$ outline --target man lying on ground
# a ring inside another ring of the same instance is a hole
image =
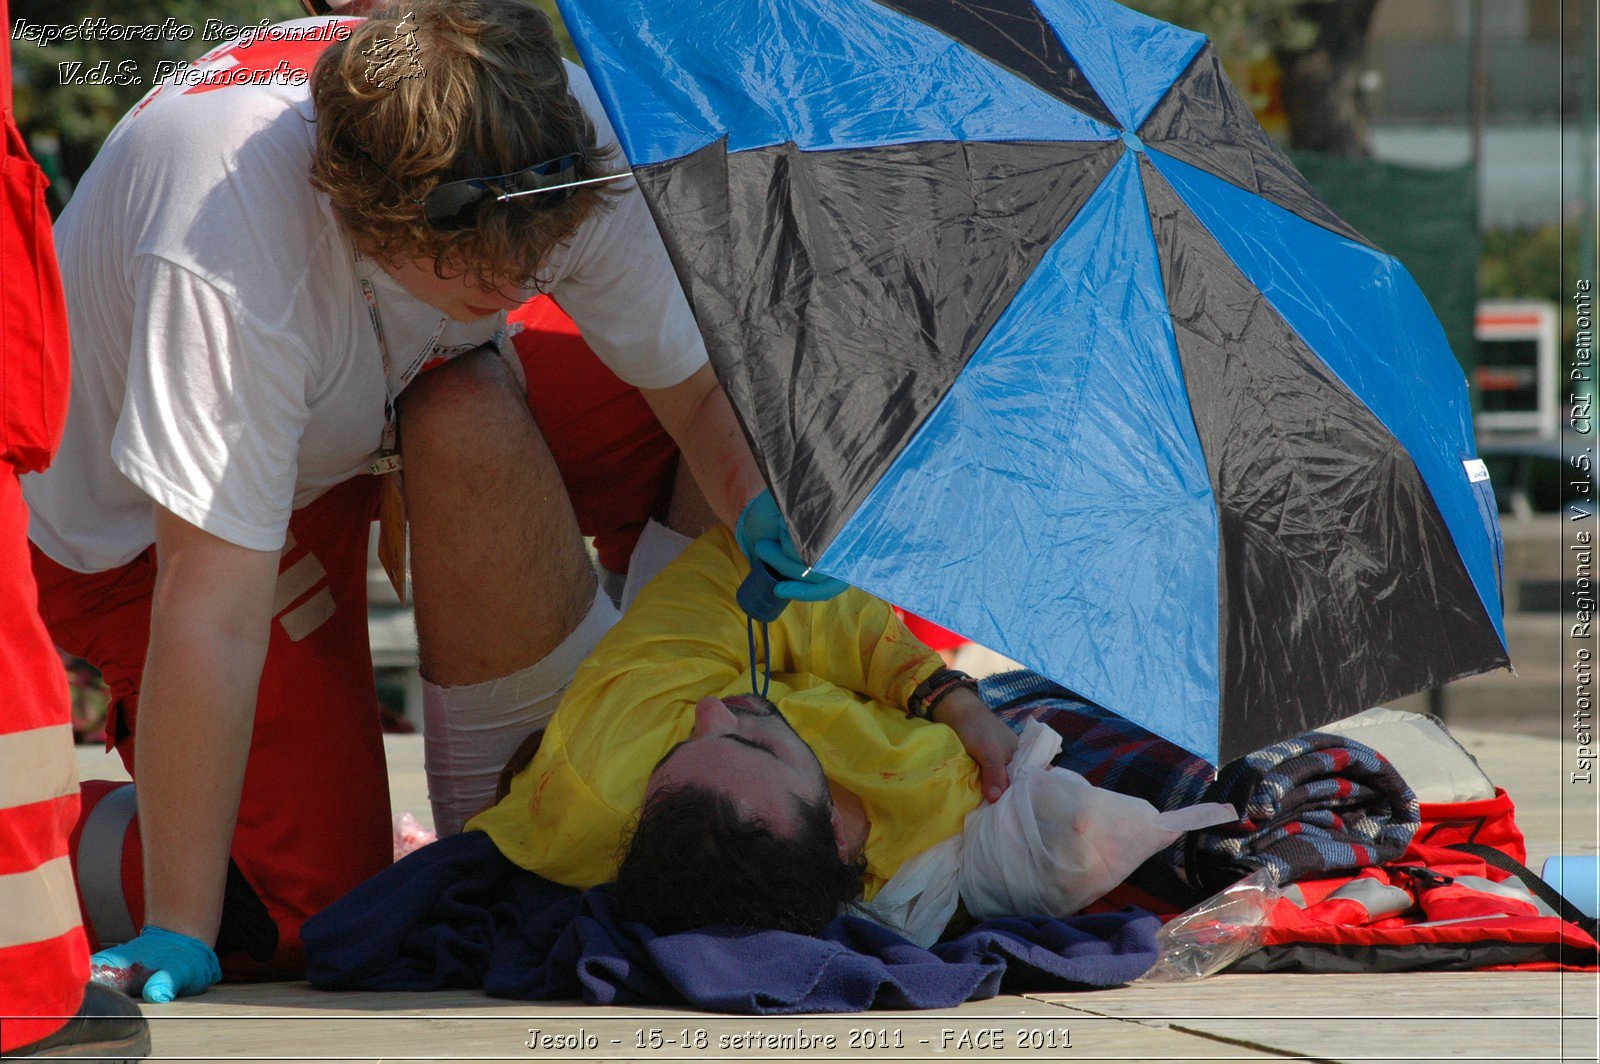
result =
[[[856,589],[826,603],[795,603],[770,627],[767,651],[771,677],[766,699],[753,697],[746,621],[733,596],[748,567],[731,534],[720,527],[700,538],[654,580],[581,667],[528,766],[515,776],[507,797],[467,825],[488,833],[506,858],[553,881],[584,888],[618,879],[619,911],[661,933],[722,922],[814,933],[852,899],[871,897],[907,859],[961,830],[964,819],[986,794],[998,798],[1017,737],[940,658],[910,635],[888,605]]]

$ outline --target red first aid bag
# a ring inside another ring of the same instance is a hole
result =
[[[1510,797],[1498,788],[1493,799],[1421,805],[1421,825],[1401,861],[1346,876],[1295,883],[1274,908],[1263,948],[1239,961],[1230,972],[1283,971],[1341,973],[1423,970],[1600,970],[1599,926],[1525,867],[1526,849]]]

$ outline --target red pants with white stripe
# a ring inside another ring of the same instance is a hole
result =
[[[255,720],[231,855],[234,866],[217,952],[222,955],[240,936],[240,918],[255,915],[254,930],[269,916],[276,934],[247,933],[257,957],[234,951],[221,957],[230,978],[279,978],[299,975],[304,965],[298,930],[307,918],[392,862],[392,830],[379,714],[368,646],[366,576],[369,531],[376,501],[377,478],[358,475],[293,514],[280,567],[274,618],[256,706]],[[42,615],[56,644],[100,668],[112,698],[106,728],[126,766],[133,772],[139,700],[157,561],[153,548],[118,569],[86,575],[66,569],[33,550]],[[73,855],[92,948],[128,937],[143,924],[142,864],[131,797],[114,786],[86,785],[84,816],[73,836]]]
[[[232,852],[233,865],[217,947],[227,978],[298,976],[304,965],[298,932],[305,919],[390,863],[392,851],[386,776],[367,636],[365,585],[369,525],[378,488],[375,478],[359,475],[292,515],[289,546],[280,564],[278,595]],[[676,448],[639,394],[606,369],[552,301],[542,298],[517,313],[517,349],[532,383],[529,405],[568,486],[583,533],[592,535],[605,563],[620,571],[647,518],[664,514],[676,466]],[[119,569],[86,575],[68,570],[34,550],[42,613],[57,644],[100,668],[112,696],[106,729],[131,773],[137,733],[138,696],[147,646],[156,561],[153,548]],[[91,781],[83,790],[84,810],[72,837],[73,862],[93,947],[125,940],[143,923],[142,863],[132,788]],[[268,962],[254,961],[230,948],[241,939],[258,943],[259,936],[241,932],[241,897],[259,899],[276,928],[278,947]]]
[[[27,516],[14,466],[0,460],[0,966],[0,1038],[0,1052],[7,1052],[53,1033],[64,1021],[34,1018],[70,1016],[81,1004],[87,977],[87,954],[67,857],[68,835],[79,807],[66,678],[60,661],[38,618],[26,536]]]

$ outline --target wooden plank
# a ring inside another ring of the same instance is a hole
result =
[[[967,1059],[1045,1060],[1067,1057],[1090,1060],[1275,1059],[1272,1051],[1233,1046],[1185,1030],[1092,1015],[1044,1001],[1008,996],[948,1010],[832,1016],[734,1017],[660,1009],[586,1007],[579,1004],[511,1003],[464,991],[422,994],[318,993],[299,983],[226,988],[202,998],[148,1007],[156,1055],[224,1060],[270,1054],[282,1059],[449,1060],[464,1059],[630,1061],[723,1059],[920,1060],[957,1061]]]
[[[1196,983],[1136,986],[1115,990],[1038,997],[1078,1011],[1158,1026],[1285,1055],[1320,1061],[1466,1060],[1595,1060],[1598,977],[1595,973],[1404,973],[1381,975],[1225,975]]]

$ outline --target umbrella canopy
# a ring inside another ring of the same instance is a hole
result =
[[[1492,494],[1476,463],[1464,378],[1426,301],[1403,267],[1334,215],[1260,128],[1204,38],[1101,0],[559,0],[660,227],[713,358],[802,554],[817,567],[1006,654],[1216,763],[1398,695],[1507,664],[1497,574],[1499,534]]]

